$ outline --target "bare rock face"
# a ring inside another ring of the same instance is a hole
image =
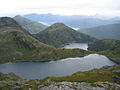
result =
[[[55,82],[49,81],[51,82],[45,81],[49,84],[39,84],[42,83],[38,80],[32,80],[33,81],[31,82],[35,82],[34,84],[30,83],[31,81],[31,80],[25,80],[21,81],[0,81],[0,89],[1,89],[8,85],[8,86],[11,85],[13,86],[9,89],[12,90],[17,90],[22,89],[24,90],[27,86],[27,90],[34,90],[32,89],[37,90],[120,90],[120,85],[115,83],[107,82],[102,82],[98,84],[94,85],[89,83],[83,82],[65,82],[67,81],[59,82]]]
[[[120,69],[118,70],[114,70],[111,72],[120,73]]]
[[[71,82],[55,82],[50,85],[48,86],[39,86],[38,90],[107,90],[105,88],[101,87],[96,87],[92,86],[88,83],[82,82],[83,83]]]
[[[75,82],[53,82],[48,86],[40,85],[38,88],[38,90],[109,90],[111,89],[114,90],[112,89],[116,90],[120,90],[120,85],[115,83],[105,82],[101,82],[103,83],[96,85],[98,86],[94,86],[89,83],[83,82],[79,83]]]

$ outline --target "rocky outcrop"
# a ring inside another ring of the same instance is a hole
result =
[[[38,90],[105,90],[105,88],[101,87],[96,87],[92,86],[88,83],[82,82],[83,83],[71,82],[56,82],[58,83],[55,82],[50,85],[48,86],[40,86],[39,85]]]
[[[0,90],[120,90],[120,77],[119,70],[120,72],[120,67],[119,65],[116,65],[112,66],[105,66],[102,68],[98,70],[87,71],[87,75],[83,77],[80,77],[80,75],[85,75],[85,72],[82,73],[80,72],[73,74],[73,75],[66,78],[67,77],[48,77],[44,79],[22,79],[13,73],[6,74],[0,73]],[[77,78],[77,79],[74,78],[78,77]],[[71,79],[73,81],[70,81]],[[90,78],[87,78],[88,77]],[[69,79],[70,77],[70,80]],[[81,81],[78,81],[79,80]]]
[[[14,90],[24,89],[26,86],[28,90],[34,89],[35,90],[111,90],[109,89],[114,90],[112,89],[116,90],[120,90],[120,85],[115,83],[105,82],[99,83],[101,84],[91,85],[90,83],[82,82],[81,83],[75,82],[65,82],[67,81],[61,82],[53,82],[49,81],[51,82],[46,81],[50,84],[44,85],[46,84],[40,84],[40,82],[36,80],[32,80],[36,82],[36,84],[32,84],[28,82],[30,82],[30,80],[26,80],[22,81],[8,81],[10,82],[4,81],[0,81],[0,89],[6,87],[4,86],[9,85],[13,86],[9,89]]]

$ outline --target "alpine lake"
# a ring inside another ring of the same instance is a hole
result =
[[[109,66],[117,64],[115,63],[105,56],[96,54],[90,54],[90,55],[82,57],[68,58],[55,61],[54,60],[46,62],[13,62],[2,64],[0,64],[0,72],[5,73],[13,72],[19,76],[24,79],[42,79],[49,76],[63,76],[70,75],[76,72],[81,71],[86,71],[94,69],[98,69],[104,66],[108,65]],[[78,48],[82,49],[87,50],[88,46],[88,44],[86,43],[71,43],[61,48],[68,48],[66,49],[70,48],[68,49]]]

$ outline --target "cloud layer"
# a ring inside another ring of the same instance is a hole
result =
[[[1,17],[3,15],[18,14],[22,14],[37,13],[50,13],[54,14],[69,15],[93,15],[97,14],[111,16],[120,16],[120,0],[2,0],[0,4],[0,13]]]

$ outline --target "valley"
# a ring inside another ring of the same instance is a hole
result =
[[[85,86],[89,90],[94,88],[97,90],[101,89],[102,90],[119,90],[120,86],[120,71],[119,73],[120,67],[120,40],[118,39],[109,38],[99,39],[91,35],[76,31],[63,23],[58,22],[49,26],[45,26],[37,22],[32,21],[25,18],[21,16],[17,16],[13,18],[7,17],[1,17],[0,20],[0,76],[0,89],[5,90],[9,90],[13,89],[14,90],[18,89],[23,90],[30,90],[28,89],[37,90],[52,90],[61,88],[69,90],[78,90],[81,88],[85,89]],[[112,33],[116,36],[118,34]],[[39,27],[45,27],[44,28]]]
[[[120,0],[58,0],[1,0],[0,5],[0,90],[120,90]]]
[[[1,18],[0,19],[0,37],[0,45],[1,43],[0,50],[0,63],[10,62],[17,61],[46,61],[50,60],[55,59],[55,60],[60,59],[71,57],[82,56],[89,55],[87,54],[93,53],[80,49],[72,49],[74,50],[69,49],[65,49],[55,48],[46,44],[39,42],[40,41],[36,39],[29,33],[24,29],[15,21],[11,18],[5,17]],[[64,54],[65,53],[67,54]]]

